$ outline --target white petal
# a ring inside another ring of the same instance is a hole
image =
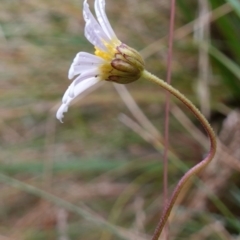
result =
[[[91,54],[83,52],[79,52],[74,59],[72,64],[69,70],[68,77],[70,79],[75,78],[73,77],[86,71],[95,70],[99,67],[100,63],[101,64],[105,61],[101,58]]]
[[[73,75],[75,76],[81,74],[81,76],[77,77],[82,79],[80,80],[84,80],[90,77],[98,76],[99,74],[99,66],[93,66],[86,68],[85,69],[77,66],[75,67],[74,68],[74,73]],[[76,80],[75,78],[74,82]]]
[[[75,79],[73,83],[74,83],[75,86],[79,83],[89,78],[95,77],[96,78],[97,78],[99,74],[99,70],[97,69],[92,69],[83,73]]]
[[[93,77],[80,83],[76,85],[74,89],[74,93],[75,97],[79,96],[80,94],[89,88],[94,85],[101,80],[98,79],[100,78]],[[68,104],[71,102],[67,102]]]
[[[98,78],[99,71],[98,68],[96,69],[92,69],[88,71],[83,72],[81,75],[76,78],[68,88],[63,97],[62,100],[63,103],[66,103],[68,97],[74,98],[75,97],[74,92],[74,90],[75,86],[81,82],[94,77],[94,78]]]
[[[95,46],[101,49],[102,50],[106,50],[106,48],[104,44],[104,42],[108,42],[110,41],[109,37],[105,34],[105,32],[96,20],[94,16],[92,14],[89,8],[89,6],[87,2],[87,0],[84,1],[83,14],[86,23],[85,28],[85,35],[88,40]]]
[[[95,30],[96,34],[100,36],[101,39],[108,42],[109,40],[110,42],[110,39],[103,30],[102,28],[95,18],[91,12],[89,8],[89,6],[87,2],[87,0],[85,0],[84,3],[83,12],[83,16],[86,22],[92,23],[91,24],[92,28]]]
[[[85,27],[85,36],[88,40],[91,43],[95,46],[103,51],[106,51],[107,49],[103,43],[102,39],[95,33],[95,31],[89,23],[87,23]]]
[[[68,107],[72,100],[82,93],[83,92],[98,82],[99,82],[99,79],[94,77],[92,77],[75,85],[74,82],[71,84],[67,90],[64,95],[65,97],[63,104],[61,105],[56,114],[57,120],[58,118],[60,122],[64,122],[62,120],[64,116],[64,112],[66,112],[68,111]],[[71,88],[73,88],[74,97],[70,97],[69,94],[69,90],[70,92]]]
[[[64,104],[62,104],[58,110],[56,114],[56,118],[62,123],[64,122],[62,120],[64,116],[63,113],[68,111],[68,106]]]
[[[76,66],[71,66],[69,74],[69,79],[71,79],[77,75],[81,74],[81,76],[85,76],[85,74],[87,74],[93,76],[98,75],[99,71],[99,65],[78,65]]]
[[[68,78],[70,79],[74,78],[75,74],[74,73],[74,68],[73,63],[70,67],[68,74]]]
[[[82,61],[87,62],[85,61],[90,62],[99,63],[103,62],[103,59],[95,55],[85,52],[79,52],[74,59],[74,61],[73,62],[77,64],[81,64],[81,62],[84,62]]]
[[[113,30],[109,22],[105,12],[105,0],[95,0],[95,10],[98,21],[100,24],[105,33],[110,39],[117,38],[116,35]]]
[[[66,104],[68,100],[69,96],[71,98],[74,98],[74,92],[73,87],[74,89],[74,84],[72,83],[65,92],[62,98],[62,103]]]
[[[94,65],[84,64],[86,65],[75,66],[73,67],[74,71],[74,76],[81,74],[84,74],[85,72],[94,71],[97,73],[99,72],[99,65]]]

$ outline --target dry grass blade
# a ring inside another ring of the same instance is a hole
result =
[[[129,92],[126,86],[117,84],[114,84],[114,86],[122,100],[135,118],[142,126],[143,127],[150,132],[156,138],[162,141],[162,137],[158,130],[157,130],[151,122],[146,116],[143,112],[139,107]]]
[[[187,116],[176,104],[173,104],[173,108],[172,106],[171,111],[172,114],[184,127],[192,136],[195,140],[201,144],[206,150],[208,147],[207,138],[192,122]]]
[[[136,214],[135,222],[134,225],[134,229],[139,232],[144,232],[144,228],[146,220],[146,214],[144,210],[144,202],[145,202],[143,198],[141,197],[137,197],[134,202],[134,206],[133,206],[135,210]]]
[[[199,17],[194,27],[195,31],[194,33],[195,39],[199,45],[199,64],[198,68],[199,70],[197,83],[196,90],[199,102],[200,102],[200,106],[201,112],[206,116],[204,117],[209,118],[210,114],[210,100],[209,81],[210,65],[208,52],[208,48],[201,45],[202,42],[209,42],[210,32],[210,16],[209,12],[211,12],[209,4],[207,0],[200,0],[198,1],[199,9]]]
[[[131,119],[131,118],[124,114],[120,114],[119,116],[119,120],[124,124],[131,129],[136,133],[141,136],[144,140],[155,146],[160,146],[158,139],[157,140],[154,136],[144,129],[137,123]],[[163,151],[163,147],[161,147],[162,149]]]
[[[65,209],[60,208],[58,209],[57,210],[57,223],[58,237],[59,235],[58,240],[69,240],[69,238],[67,232],[68,224],[67,222],[68,214]]]

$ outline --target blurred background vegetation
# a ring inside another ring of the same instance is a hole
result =
[[[70,65],[76,53],[80,51],[93,52],[93,46],[84,38],[84,23],[82,15],[82,1],[76,0],[61,1],[53,0],[1,0],[0,15],[0,144],[0,181],[0,240],[41,240],[46,239],[73,240],[150,239],[162,208],[162,161],[165,93],[158,87],[142,80],[123,87],[114,88],[112,84],[100,84],[76,100],[64,118],[64,125],[55,120],[55,112],[68,85],[67,74]],[[177,6],[173,61],[173,75],[172,84],[196,104],[210,121],[219,137],[220,142],[218,153],[212,164],[201,174],[200,179],[195,179],[184,189],[170,218],[170,239],[206,239],[213,240],[223,239],[230,240],[240,239],[240,183],[239,179],[240,163],[240,119],[238,110],[240,97],[240,0],[177,0]],[[170,1],[123,0],[121,1],[107,0],[107,14],[120,40],[140,51],[145,59],[147,69],[164,79],[166,75],[167,41]],[[208,141],[199,123],[177,100],[172,97],[170,119],[169,192],[171,192],[178,180],[186,170],[201,160],[208,150]],[[88,1],[93,8],[93,1]]]

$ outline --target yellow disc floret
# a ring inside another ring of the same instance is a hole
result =
[[[107,49],[107,51],[103,51],[99,49],[96,47],[95,46],[96,51],[95,49],[95,55],[104,59],[107,61],[111,61],[114,57],[117,51],[117,46],[118,46],[122,43],[117,39],[112,40],[110,43],[104,43],[104,44]]]

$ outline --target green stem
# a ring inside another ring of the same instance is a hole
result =
[[[210,150],[207,156],[199,163],[186,172],[184,176],[180,180],[174,190],[170,199],[168,203],[164,208],[163,213],[158,223],[153,236],[151,240],[158,240],[159,237],[163,229],[173,207],[180,192],[186,183],[190,178],[192,176],[196,174],[204,168],[213,158],[215,154],[216,150],[216,140],[214,132],[210,125],[206,119],[197,108],[193,105],[191,101],[187,99],[184,95],[167,83],[150,73],[145,69],[142,73],[142,77],[148,80],[156,83],[169,92],[181,101],[196,117],[201,123],[208,135],[210,140]]]

